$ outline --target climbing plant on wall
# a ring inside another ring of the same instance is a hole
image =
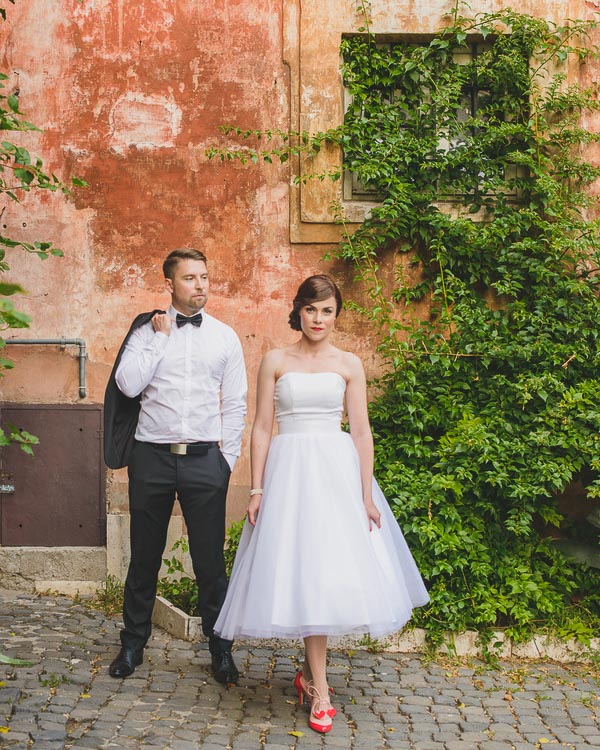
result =
[[[599,139],[581,125],[582,115],[598,108],[597,92],[566,84],[564,63],[573,55],[583,64],[593,51],[585,42],[594,24],[573,21],[562,27],[510,11],[465,18],[454,12],[449,27],[426,44],[398,43],[379,47],[369,35],[343,40],[344,79],[353,100],[339,137],[348,167],[383,200],[360,229],[341,246],[338,255],[376,276],[379,262],[396,262],[396,284],[387,296],[380,284],[370,286],[374,304],[364,308],[386,333],[380,348],[390,364],[371,412],[377,447],[378,476],[429,582],[433,606],[417,616],[433,636],[446,629],[507,627],[520,637],[542,623],[566,633],[590,634],[600,613],[599,572],[563,558],[552,537],[584,537],[597,548],[597,532],[584,522],[577,525],[559,511],[557,497],[575,478],[584,481],[589,498],[600,497],[600,460],[599,227],[586,186],[598,178],[600,171],[585,160],[585,146]],[[429,315],[416,321],[410,307],[425,298]],[[457,63],[455,50],[466,48],[473,56]]]
[[[215,152],[223,158],[269,159],[318,150],[326,140],[343,148],[344,167],[376,205],[357,231],[348,231],[334,255],[354,265],[369,301],[358,306],[380,333],[379,350],[386,364],[371,411],[379,479],[428,583],[432,604],[415,615],[434,641],[445,632],[475,628],[485,636],[501,626],[517,639],[542,626],[562,634],[589,638],[600,620],[600,571],[565,558],[553,539],[574,537],[598,549],[597,529],[583,521],[575,521],[560,510],[558,498],[575,479],[584,483],[591,512],[600,493],[600,334],[599,330],[600,228],[588,186],[600,177],[600,169],[586,160],[586,149],[600,139],[582,125],[582,118],[599,108],[597,93],[566,81],[566,62],[582,64],[597,53],[589,39],[597,24],[577,20],[560,25],[509,10],[466,17],[456,3],[445,28],[426,41],[378,39],[366,28],[342,40],[342,71],[350,103],[343,125],[324,134],[289,134],[279,148]],[[395,268],[395,284],[390,288],[379,268]],[[227,129],[249,141],[258,133]]]

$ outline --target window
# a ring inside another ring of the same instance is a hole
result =
[[[358,35],[366,22],[356,3],[324,3],[317,0],[283,0],[284,59],[290,70],[290,130],[313,133],[337,127],[343,122],[346,109],[351,102],[344,99],[340,68],[340,44],[353,35]],[[377,192],[355,174],[342,182],[310,180],[305,184],[290,183],[290,238],[293,243],[336,243],[342,234],[333,205],[341,203],[349,223],[360,222],[376,203]],[[402,40],[425,45],[439,29],[447,25],[448,0],[430,0],[420,7],[427,12],[415,12],[413,5],[390,0],[370,0],[370,29],[383,44],[390,45]],[[334,147],[323,149],[317,160],[306,164],[301,156],[292,160],[292,175],[339,170],[342,162],[341,150]],[[488,103],[488,91],[492,92],[514,124],[520,118],[527,118],[527,93],[520,103],[520,111],[508,113],[505,105],[508,99],[515,103],[515,91],[501,93],[486,85],[478,87],[475,110]],[[518,191],[518,174],[511,174],[510,169],[516,169],[506,157],[500,175],[510,191]],[[491,40],[469,39],[462,61],[457,60],[465,70],[474,54],[472,44],[481,45]],[[563,10],[559,2],[550,7],[546,5],[546,14],[556,22],[563,21]],[[472,0],[469,5],[472,15],[489,10],[489,0]],[[456,133],[446,140],[462,148]],[[475,48],[475,56],[480,57],[486,53],[485,46]],[[521,74],[516,68],[514,78],[517,89]],[[525,58],[522,62],[511,60],[508,64],[527,65]],[[441,135],[431,145],[437,147],[442,139]],[[474,164],[480,173],[486,169]],[[511,122],[507,119],[507,131]]]
[[[444,48],[445,39],[436,38],[425,41],[395,40],[373,44],[368,38],[354,35],[342,40],[342,68],[344,75],[345,121],[349,135],[344,141],[344,162],[343,201],[362,203],[367,210],[404,185],[415,187],[422,181],[424,191],[434,186],[438,195],[428,198],[443,204],[470,193],[517,195],[522,169],[510,160],[521,146],[519,126],[528,113],[527,76],[516,76],[508,91],[505,77],[497,76],[497,66],[505,64],[502,45],[490,40],[471,40],[459,48]],[[527,73],[527,60],[524,55],[520,61],[520,73]]]

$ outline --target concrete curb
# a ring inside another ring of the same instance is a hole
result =
[[[544,636],[537,636],[528,642],[515,644],[499,630],[489,649],[500,659],[548,659],[563,663],[589,661],[600,656],[600,638],[592,639],[590,645],[586,646],[573,639],[564,641]],[[406,629],[378,641],[370,641],[363,637],[346,637],[331,639],[332,647],[345,650],[359,650],[386,653],[422,653],[428,650],[424,629]],[[163,597],[157,596],[151,621],[173,636],[188,641],[204,641],[200,617],[192,617],[176,607]],[[483,652],[478,640],[478,632],[468,631],[460,634],[448,633],[447,640],[436,652],[436,656],[483,657]],[[302,645],[300,640],[262,639],[254,641],[235,641],[239,645],[259,644],[266,648],[297,648]]]

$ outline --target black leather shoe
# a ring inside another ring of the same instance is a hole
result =
[[[215,680],[220,683],[231,685],[237,684],[239,677],[239,672],[234,662],[231,651],[231,642],[213,636],[209,638],[209,647],[211,654],[212,669]]]
[[[136,667],[143,663],[143,652],[135,649],[131,647],[123,646],[118,654],[109,667],[109,676],[116,678],[124,678],[129,676],[134,673]]]

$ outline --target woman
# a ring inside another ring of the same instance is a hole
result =
[[[232,573],[228,594],[214,629],[222,638],[232,639],[238,636],[304,638],[306,661],[294,680],[300,704],[307,697],[311,705],[309,726],[320,734],[330,731],[335,711],[331,704],[326,672],[327,636],[368,633],[375,638],[399,630],[411,616],[412,608],[428,602],[427,592],[399,528],[373,476],[373,442],[367,413],[366,382],[362,365],[357,356],[334,347],[329,340],[343,303],[339,289],[327,275],[314,275],[300,284],[290,316],[290,326],[301,333],[300,340],[288,347],[267,352],[261,363],[258,376],[256,414],[251,437],[251,465],[252,483],[247,518]],[[345,400],[351,434],[340,429]],[[279,434],[272,438],[274,417],[278,422]]]

